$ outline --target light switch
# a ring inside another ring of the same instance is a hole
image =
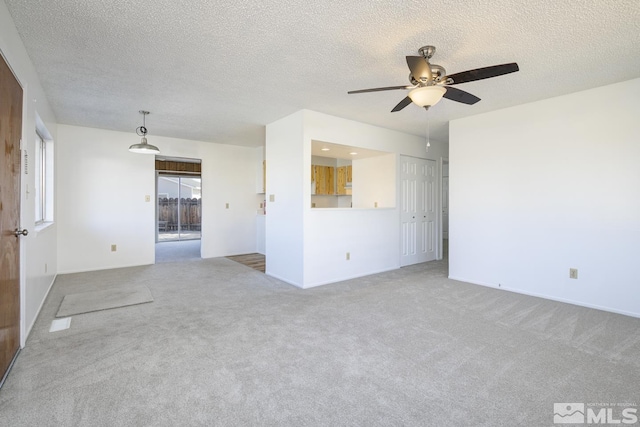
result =
[[[276,201],[275,200],[275,195],[273,194],[272,193],[269,197],[269,201],[272,202]]]
[[[145,195],[145,202],[150,202],[150,195]]]

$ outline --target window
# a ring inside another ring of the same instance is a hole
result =
[[[36,133],[35,156],[33,167],[35,178],[35,220],[36,224],[40,224],[53,221],[53,141],[46,139],[41,135],[47,134],[46,130],[42,133],[39,128]]]
[[[36,210],[35,215],[36,223],[40,223],[44,221],[46,217],[45,213],[46,211],[46,202],[45,198],[46,192],[46,144],[43,138],[38,133],[35,148],[35,181],[35,202]]]

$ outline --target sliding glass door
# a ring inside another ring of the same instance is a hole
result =
[[[168,241],[201,239],[201,178],[192,176],[157,174],[157,191],[158,197],[157,214],[157,242]]]

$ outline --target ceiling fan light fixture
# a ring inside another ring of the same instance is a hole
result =
[[[429,107],[434,105],[438,103],[446,92],[446,88],[439,86],[431,85],[433,86],[426,86],[417,88],[410,91],[408,95],[412,102],[421,107]]]
[[[147,132],[145,117],[150,113],[147,111],[140,110],[139,112],[143,115],[143,125],[136,129],[136,133],[142,137],[140,143],[131,145],[129,148],[130,152],[142,154],[159,154],[160,152],[159,148],[153,145],[148,144],[146,136]]]

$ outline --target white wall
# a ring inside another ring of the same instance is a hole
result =
[[[267,201],[266,214],[266,274],[299,286],[303,283],[303,204],[310,199],[303,199],[303,194],[310,194],[310,146],[306,147],[302,144],[303,132],[303,112],[298,112],[266,126],[266,196]],[[303,162],[302,158],[308,158],[307,162]],[[274,202],[269,200],[273,194]],[[306,193],[302,190],[306,184]]]
[[[369,209],[345,208],[343,209],[309,209],[305,216],[304,283],[298,286],[307,288],[399,268],[399,222],[397,210],[392,208]],[[345,259],[348,251],[350,255],[350,260]]]
[[[426,154],[424,138],[361,123],[307,110],[303,110],[267,126],[267,194],[274,194],[286,187],[286,204],[275,210],[268,204],[267,213],[267,274],[273,275],[297,286],[305,288],[398,268],[400,244],[399,237],[400,220],[397,201],[388,209],[311,209],[311,195],[311,140],[327,141],[331,143],[373,149],[392,153],[397,172],[400,154],[437,159],[446,155],[446,145],[432,142],[432,150]],[[272,238],[281,238],[281,244],[273,244]],[[350,252],[350,260],[346,261],[346,252]],[[394,180],[396,186],[398,181],[396,172]],[[278,263],[278,270],[273,263],[275,259]],[[354,193],[358,190],[354,181]],[[354,168],[354,180],[357,173]]]
[[[29,230],[30,234],[21,238],[21,346],[23,346],[56,275],[56,249],[57,227],[55,223],[35,229],[35,202],[33,198],[35,182],[35,173],[26,173],[23,154],[23,161],[21,179],[21,226]],[[0,0],[0,53],[12,69],[23,89],[23,117],[22,128],[23,150],[35,160],[36,116],[40,117],[44,125],[55,141],[57,137],[57,126],[56,119],[45,96],[37,75],[19,36],[4,1]],[[54,220],[56,214],[54,209]]]
[[[256,190],[256,194],[264,194],[265,186],[265,179],[263,166],[263,162],[265,159],[265,146],[261,146],[254,149],[255,161],[255,174]]]
[[[304,230],[305,234],[305,256],[304,261],[305,271],[303,287],[310,287],[399,268],[400,264],[400,225],[399,206],[396,202],[390,209],[370,209],[314,210],[305,206]],[[344,145],[372,149],[392,153],[398,170],[399,154],[427,157],[424,138],[311,111],[304,110],[304,147],[310,149],[312,139]],[[366,165],[359,173],[358,164],[353,161],[353,190],[354,206],[357,206],[358,180],[364,175],[368,175]],[[398,181],[396,172],[395,180],[392,176],[393,186],[397,188]],[[367,198],[376,198],[376,194],[367,194]],[[350,260],[346,261],[346,252],[350,252]],[[304,160],[308,162],[310,158],[305,156]],[[310,177],[306,177],[306,182],[310,182]]]
[[[396,165],[396,154],[388,154],[364,159],[354,160],[352,166],[353,174],[353,208],[372,208],[377,206],[378,208],[395,207],[397,198],[397,185],[396,178],[397,174]]]
[[[626,82],[453,121],[450,125],[450,278],[486,285],[636,316],[640,316],[640,278],[636,268],[640,244],[640,78]],[[569,279],[569,268],[579,269],[578,279]]]
[[[59,234],[58,245],[58,270],[63,273],[104,269],[155,263],[155,156],[129,153],[127,148],[139,140],[134,132],[126,133],[63,125],[59,125],[58,149],[58,185],[57,189]],[[252,148],[162,137],[150,135],[150,143],[160,147],[163,156],[202,159],[202,232],[201,253],[204,258],[256,252],[255,196],[255,156]],[[111,252],[111,244],[117,245],[117,252]],[[144,200],[149,194],[150,202]]]

